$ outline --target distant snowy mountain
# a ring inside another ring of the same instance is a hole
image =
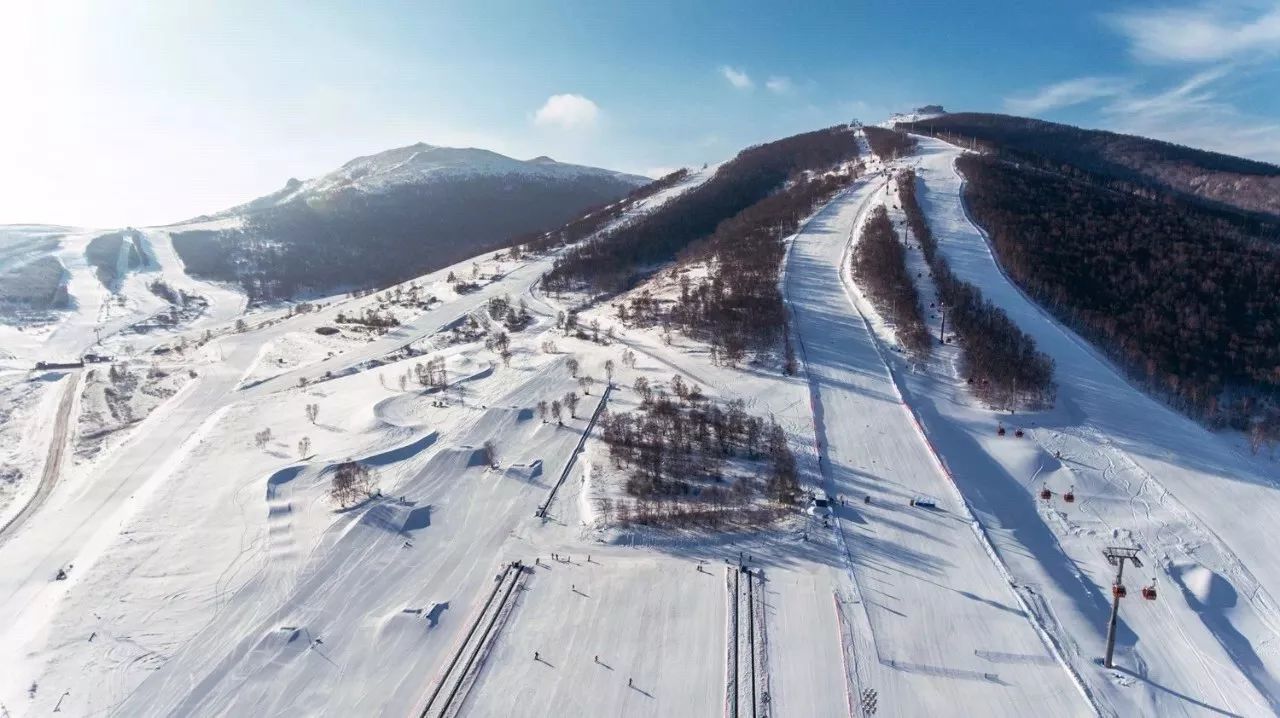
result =
[[[562,182],[568,180],[592,179],[639,186],[650,182],[649,178],[593,167],[558,162],[545,155],[527,161],[519,160],[489,150],[474,148],[454,148],[419,143],[353,159],[331,173],[306,181],[291,178],[282,190],[214,215],[220,217],[249,213],[299,200],[308,201],[324,200],[343,192],[384,193],[408,186],[416,186],[484,177],[504,177],[515,180]]]
[[[592,167],[561,163],[543,155],[525,162],[483,149],[442,147],[421,143],[351,160],[332,172],[310,180],[290,179],[281,190],[224,211],[170,227],[175,248],[189,273],[202,278],[239,283],[254,301],[379,286],[422,273],[509,243],[512,238],[563,224],[592,207],[607,204],[650,182],[649,178]]]

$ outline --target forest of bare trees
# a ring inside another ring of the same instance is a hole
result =
[[[873,153],[877,156],[887,161],[905,155],[914,149],[917,143],[915,139],[906,133],[877,126],[864,126],[863,130]]]
[[[909,170],[897,175],[898,188],[910,230],[919,243],[931,270],[947,322],[959,337],[963,360],[962,367],[975,394],[990,406],[1012,410],[1025,407],[1030,408],[1052,405],[1056,395],[1053,360],[1037,349],[1034,340],[1017,326],[1001,309],[985,299],[979,288],[956,277],[940,252],[916,198],[916,176]]]
[[[878,206],[872,212],[853,254],[852,276],[869,294],[877,309],[891,320],[900,343],[913,358],[922,359],[929,355],[933,343],[924,320],[917,290],[907,269],[905,252],[884,206]]]
[[[636,390],[643,400],[639,410],[629,413],[605,413],[600,420],[603,440],[609,445],[613,465],[629,470],[626,493],[638,499],[692,501],[720,508],[746,505],[761,491],[779,506],[793,503],[799,495],[797,467],[784,430],[776,422],[749,415],[740,399],[723,406],[704,397],[699,389],[676,377],[670,384],[674,399],[642,378],[637,380]]]
[[[733,367],[743,362],[750,351],[762,356],[781,348],[789,358],[791,353],[786,345],[786,313],[777,279],[785,249],[783,239],[797,231],[801,222],[853,179],[855,174],[833,173],[800,180],[721,223],[713,234],[682,253],[681,262],[705,261],[709,272],[696,280],[682,278],[679,298],[665,311],[661,305],[649,304],[647,315],[643,306],[633,306],[633,321],[658,323],[710,344],[714,359]]]
[[[553,231],[537,232],[515,239],[516,247],[524,247],[527,251],[540,252],[564,245],[576,243],[590,236],[620,217],[639,202],[659,192],[672,187],[687,178],[689,174],[688,169],[679,169],[633,191],[621,200],[592,208],[576,219]]]
[[[1219,212],[1185,203],[1147,200],[1056,174],[1021,167],[990,157],[967,155],[958,163],[967,180],[966,199],[976,220],[987,229],[1002,265],[1020,286],[1063,321],[1103,348],[1135,377],[1182,408],[1212,424],[1228,424],[1243,429],[1260,420],[1280,427],[1280,299],[1280,246],[1250,232],[1255,222],[1233,222]]]
[[[543,278],[543,287],[551,292],[575,290],[597,293],[611,293],[626,289],[655,265],[674,259],[679,252],[696,241],[710,236],[721,223],[764,199],[807,171],[823,170],[857,157],[858,152],[855,134],[845,125],[802,134],[744,150],[720,168],[711,179],[638,219],[570,249]]]
[[[1280,166],[1142,137],[1081,128],[1036,119],[989,113],[954,113],[910,123],[900,123],[896,127],[918,133],[936,136],[960,145],[999,154],[1002,158],[1149,198],[1168,196],[1248,213],[1269,213],[1266,223],[1280,216]]]

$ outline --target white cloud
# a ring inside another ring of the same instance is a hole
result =
[[[1108,129],[1275,163],[1280,161],[1280,123],[1243,112],[1221,97],[1223,80],[1237,80],[1233,66],[1221,65],[1197,72],[1170,87],[1152,90],[1140,87],[1137,83],[1119,78],[1082,77],[1047,86],[1027,97],[1005,99],[1005,109],[1018,114],[1033,114],[1090,101],[1099,101],[1098,115],[1101,125]]]
[[[584,96],[576,94],[558,94],[550,96],[534,116],[534,122],[541,126],[557,127],[563,129],[584,129],[593,126],[599,118],[600,110],[597,104]]]
[[[1236,2],[1220,2],[1192,7],[1132,10],[1107,16],[1107,20],[1130,41],[1130,52],[1140,60],[1156,63],[1189,62],[1213,62],[1231,59],[1254,59],[1258,56],[1280,52],[1280,4],[1273,1],[1266,8],[1253,3],[1247,6]]]
[[[1140,77],[1082,77],[1051,84],[1026,95],[1005,98],[1004,107],[1015,114],[1037,114],[1091,102],[1096,109],[1098,124],[1109,129],[1271,162],[1280,162],[1280,121],[1241,109],[1230,98],[1266,91],[1273,84],[1271,63],[1259,63],[1280,52],[1280,0],[1220,0],[1216,3],[1124,11],[1103,17],[1128,42],[1130,53],[1141,61],[1158,64],[1182,63],[1199,67],[1178,81],[1154,87]]]
[[[794,87],[792,81],[788,78],[784,76],[774,76],[769,78],[765,84],[766,88],[776,94],[785,94],[790,92]]]
[[[1103,77],[1081,77],[1052,84],[1039,89],[1031,96],[1006,98],[1004,102],[1005,108],[1014,114],[1027,115],[1036,115],[1050,110],[1079,104],[1107,97],[1112,97],[1125,91],[1130,83],[1119,78]]]
[[[1217,100],[1213,84],[1227,76],[1230,68],[1223,66],[1199,72],[1170,88],[1153,94],[1129,93],[1120,93],[1106,109],[1109,113],[1125,116],[1143,115],[1149,117],[1183,116],[1190,113],[1211,114],[1231,111],[1231,107]]]
[[[744,90],[753,88],[753,82],[747,73],[743,70],[724,65],[719,68],[720,72],[727,81],[736,88]]]
[[[1195,74],[1171,88],[1148,94],[1133,92],[1120,95],[1103,108],[1104,115],[1115,130],[1280,164],[1280,123],[1242,112],[1232,104],[1221,99],[1215,84],[1230,76],[1230,67],[1218,67]]]

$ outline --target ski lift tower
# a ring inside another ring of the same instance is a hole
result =
[[[1138,557],[1136,548],[1109,547],[1104,550],[1104,554],[1109,564],[1117,567],[1117,573],[1112,589],[1113,598],[1112,607],[1108,628],[1104,666],[1112,669],[1116,627],[1120,600],[1127,592],[1122,582],[1123,572],[1125,561],[1130,561],[1135,567],[1142,568],[1142,563]]]

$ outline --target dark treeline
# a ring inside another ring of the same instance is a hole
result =
[[[873,153],[877,156],[885,160],[905,155],[915,148],[917,143],[915,139],[906,133],[875,126],[864,126],[863,130]]]
[[[905,252],[884,206],[878,206],[873,211],[854,252],[852,270],[855,280],[868,291],[874,304],[893,321],[898,340],[911,355],[918,359],[927,357],[931,348],[931,338],[925,323],[914,283],[907,269]]]
[[[594,292],[615,292],[623,290],[654,265],[670,260],[695,241],[711,235],[719,224],[768,196],[805,171],[826,169],[841,162],[856,158],[858,152],[855,134],[846,126],[836,126],[749,148],[721,167],[706,183],[675,198],[649,214],[569,250],[544,277],[543,284],[548,291],[584,290]]]
[[[695,496],[714,505],[744,505],[762,489],[770,499],[781,504],[792,504],[800,493],[795,459],[788,445],[787,435],[779,424],[749,415],[740,399],[723,406],[704,397],[696,387],[687,384],[677,375],[671,384],[674,400],[642,378],[637,380],[636,389],[643,401],[639,411],[627,413],[608,413],[601,417],[602,438],[609,446],[613,465],[630,470],[626,491],[635,498],[688,500]],[[753,465],[750,471],[733,471],[726,465],[733,460],[766,464],[766,470]],[[724,479],[733,478],[726,488]]]
[[[401,185],[376,193],[341,191],[318,201],[302,198],[258,209],[246,215],[242,229],[215,231],[196,230],[172,233],[173,244],[188,273],[205,278],[239,283],[254,303],[392,285],[479,254],[501,249],[533,230],[562,225],[567,219],[581,215],[583,207],[600,206],[624,196],[634,188],[632,182],[618,178],[587,176],[559,179],[524,180],[506,175],[481,175],[436,183]]]
[[[1149,198],[1158,198],[1168,195],[1230,209],[1234,213],[1267,213],[1280,216],[1280,166],[1135,136],[1081,128],[1029,118],[983,113],[956,113],[910,123],[899,123],[898,128],[936,136],[966,147],[973,146],[1009,159]]]
[[[1195,205],[1144,200],[1057,175],[1021,168],[991,157],[965,156],[958,163],[967,180],[966,198],[976,219],[987,229],[1003,266],[1025,290],[1069,325],[1092,340],[1152,388],[1208,422],[1242,428],[1270,411],[1272,423],[1280,425],[1276,405],[1280,392],[1280,248],[1246,232],[1241,225]]]
[[[635,298],[619,312],[622,318],[641,325],[660,324],[711,344],[712,358],[733,367],[742,362],[749,350],[764,355],[774,351],[786,337],[786,311],[778,285],[778,273],[785,251],[782,239],[798,230],[801,221],[853,179],[856,174],[830,173],[797,180],[781,192],[775,193],[721,223],[711,236],[694,244],[680,255],[682,263],[705,261],[708,273],[695,281],[681,276],[679,297],[670,307],[650,300],[645,294]],[[783,346],[787,373],[794,371],[794,360],[789,343]]]
[[[576,219],[555,230],[544,232],[535,232],[513,240],[513,244],[531,252],[540,252],[564,245],[576,243],[591,236],[635,206],[639,202],[674,186],[689,177],[689,170],[681,168],[637,189],[618,201],[592,208]]]
[[[963,359],[963,369],[976,395],[991,406],[1001,408],[1038,407],[1052,405],[1056,395],[1053,360],[1037,349],[1034,340],[1017,326],[1001,309],[985,299],[979,288],[956,277],[938,248],[916,198],[916,178],[914,172],[906,171],[898,176],[898,188],[908,223],[926,258],[944,308],[946,320],[959,336]]]

